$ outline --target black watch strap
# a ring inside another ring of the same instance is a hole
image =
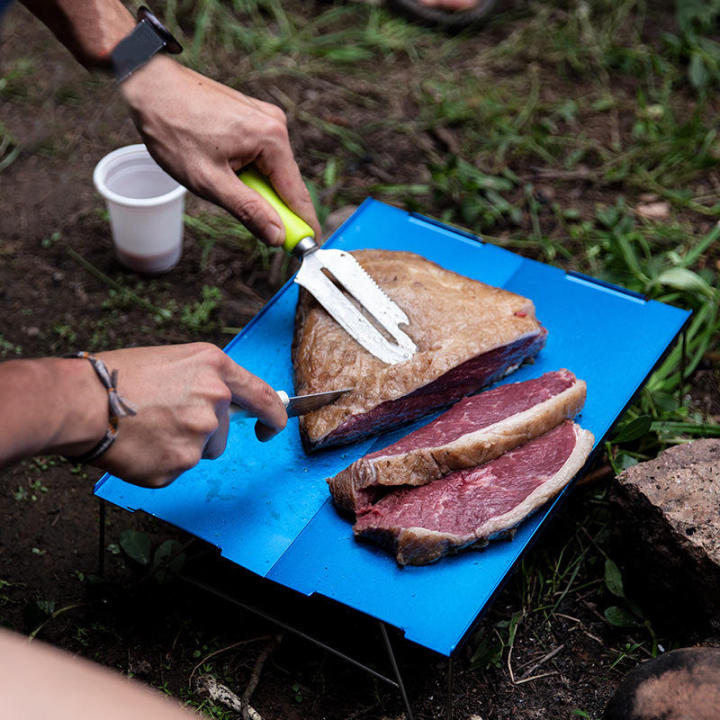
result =
[[[111,54],[116,82],[121,82],[146,63],[166,45],[165,41],[159,36],[151,25],[145,20],[141,20],[129,35],[122,40],[114,49]]]
[[[145,64],[157,53],[164,50],[173,54],[181,52],[182,48],[178,42],[151,12],[143,6],[138,12],[139,22],[130,34],[120,41],[111,53],[111,60],[116,81],[120,83]]]

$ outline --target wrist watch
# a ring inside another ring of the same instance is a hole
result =
[[[182,46],[167,29],[147,7],[141,7],[137,12],[138,23],[132,32],[117,44],[111,53],[111,61],[116,82],[120,83],[145,64],[158,52],[163,51],[173,54],[179,54],[182,50]]]

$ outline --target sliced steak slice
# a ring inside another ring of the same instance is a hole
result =
[[[378,543],[394,553],[399,564],[426,564],[470,546],[484,546],[491,540],[507,534],[525,518],[558,493],[583,466],[593,446],[593,435],[570,421],[566,421],[547,433],[479,467],[457,471],[426,485],[393,490],[357,520],[354,529],[355,536]]]
[[[507,384],[462,400],[430,423],[383,449],[364,456],[328,481],[335,504],[345,510],[360,514],[368,509],[383,486],[423,485],[456,470],[478,466],[548,431],[566,419],[573,418],[582,408],[586,395],[586,385],[568,370],[561,369],[524,382]]]
[[[452,403],[496,381],[539,352],[545,343],[547,332],[536,319],[533,303],[522,296],[484,284],[444,269],[414,253],[364,249],[352,253],[381,287],[408,315],[411,324],[403,327],[419,349],[409,361],[396,365],[387,365],[366,351],[343,330],[307,292],[301,290],[297,308],[292,353],[297,394],[303,394],[352,387],[356,389],[331,405],[304,416],[300,422],[301,435],[307,451],[332,445],[344,444],[407,422]]]

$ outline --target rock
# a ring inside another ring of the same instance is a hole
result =
[[[720,439],[701,439],[663,451],[656,459],[633,466],[617,477],[611,489],[610,497],[617,512],[620,546],[618,556],[623,557],[624,575],[629,594],[635,593],[660,606],[664,619],[679,625],[695,625],[700,621],[709,621],[715,628],[720,627]]]
[[[668,218],[670,214],[670,206],[668,202],[662,201],[658,201],[644,204],[638,204],[635,209],[638,215],[651,220],[664,220]]]
[[[605,709],[602,720],[649,720],[661,718],[665,720],[717,720],[720,704],[720,649],[703,647],[676,650],[640,664],[626,675]]]

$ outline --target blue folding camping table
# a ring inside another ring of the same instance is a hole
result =
[[[388,553],[354,539],[350,523],[336,512],[330,500],[325,480],[361,456],[394,440],[398,432],[311,455],[304,454],[295,418],[270,444],[255,441],[252,421],[232,423],[226,452],[216,460],[202,462],[162,490],[143,489],[106,474],[95,487],[97,496],[126,509],[145,511],[218,547],[225,558],[254,573],[304,595],[321,595],[380,620],[401,630],[406,638],[450,658],[557,504],[556,500],[522,523],[512,540],[497,542],[479,552],[466,552],[429,566],[400,568]],[[690,313],[612,286],[523,257],[436,222],[368,199],[324,245],[344,249],[376,248],[414,251],[449,270],[529,297],[535,304],[537,317],[549,331],[547,344],[533,364],[525,365],[505,380],[515,382],[565,367],[587,382],[587,401],[578,422],[596,437],[596,449],[683,327]],[[293,377],[290,354],[298,287],[289,281],[225,349],[232,359],[277,389],[293,390]]]

